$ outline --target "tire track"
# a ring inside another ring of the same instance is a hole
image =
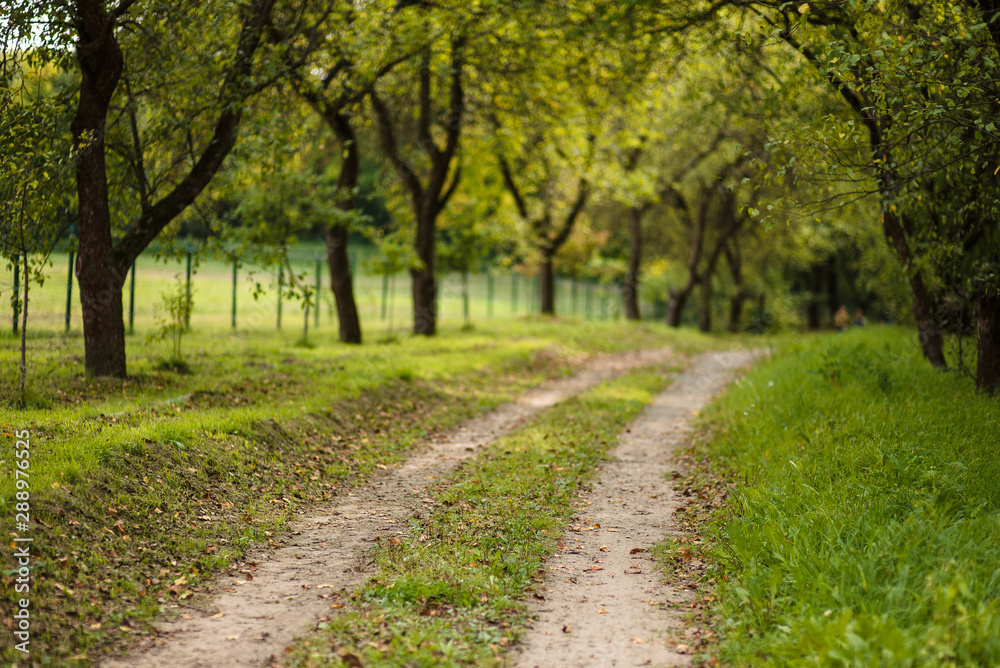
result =
[[[518,427],[537,412],[579,394],[609,378],[646,365],[661,364],[673,358],[669,349],[597,356],[572,377],[551,381],[492,411],[473,418],[426,445],[425,451],[365,483],[333,504],[292,522],[285,544],[273,550],[259,550],[247,558],[247,563],[257,563],[251,577],[220,577],[208,610],[192,610],[188,617],[160,623],[157,636],[147,646],[126,657],[107,658],[99,664],[108,668],[190,668],[261,666],[275,662],[295,636],[314,629],[318,619],[331,613],[331,603],[364,582],[367,554],[379,537],[404,533],[413,514],[430,502],[425,489],[429,481],[448,474],[463,460]]]
[[[511,655],[511,663],[520,668],[627,666],[651,665],[690,666],[691,660],[667,642],[667,633],[681,625],[681,612],[661,604],[684,602],[685,595],[664,584],[648,549],[669,533],[673,510],[682,504],[668,477],[673,470],[673,450],[683,442],[691,427],[692,418],[732,377],[737,369],[753,361],[750,351],[703,354],[645,409],[621,438],[611,461],[604,465],[587,501],[590,505],[573,519],[570,532],[562,539],[561,551],[549,561],[543,602],[534,603],[538,619]]]

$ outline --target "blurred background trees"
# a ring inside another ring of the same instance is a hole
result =
[[[1000,239],[998,229],[998,10],[986,0],[902,2],[855,0],[793,4],[747,0],[718,3],[494,2],[255,0],[235,12],[215,3],[80,0],[67,3],[4,0],[1,106],[4,149],[1,253],[24,270],[75,233],[88,374],[125,376],[122,286],[135,257],[152,246],[165,253],[181,245],[278,266],[290,244],[322,240],[343,342],[362,341],[349,248],[364,248],[411,273],[414,334],[435,334],[442,273],[472,274],[493,267],[537,276],[540,313],[557,314],[558,275],[598,281],[618,292],[623,315],[735,332],[830,327],[841,305],[869,320],[911,322],[930,366],[964,368],[947,343],[952,337],[976,337],[978,386],[993,393],[1000,387]]]

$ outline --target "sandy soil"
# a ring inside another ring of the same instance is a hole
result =
[[[106,659],[99,664],[108,668],[164,668],[269,666],[295,637],[313,629],[320,618],[331,613],[331,605],[364,581],[367,559],[375,540],[405,531],[410,517],[429,501],[424,490],[429,481],[445,475],[478,450],[517,427],[536,412],[578,394],[608,378],[637,367],[671,360],[669,349],[595,357],[575,376],[556,380],[521,396],[518,400],[471,419],[453,431],[428,443],[422,453],[368,482],[328,507],[320,508],[293,523],[282,547],[256,552],[236,570],[238,576],[219,577],[212,600],[204,609],[176,608],[182,617],[160,623],[158,637],[129,656]]]
[[[674,469],[673,450],[683,442],[690,429],[693,416],[718,392],[740,367],[749,364],[752,355],[746,352],[727,352],[702,355],[647,407],[621,438],[612,460],[603,467],[584,508],[574,519],[555,556],[549,561],[543,601],[534,602],[538,619],[514,652],[511,663],[520,668],[631,666],[691,666],[685,645],[667,643],[667,635],[681,625],[681,612],[665,604],[686,601],[685,589],[664,583],[648,551],[650,547],[672,531],[672,513],[681,504],[669,478]]]

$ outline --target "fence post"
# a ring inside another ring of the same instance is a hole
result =
[[[321,282],[321,272],[322,264],[320,258],[316,258],[315,262],[316,272],[316,281],[314,303],[314,324],[317,328],[319,325],[319,310]]]
[[[511,283],[511,313],[516,315],[518,302],[518,286],[519,276],[516,272],[512,274]]]
[[[388,271],[385,271],[382,276],[382,292],[381,303],[380,320],[385,321],[387,317],[387,304],[389,285],[389,275]]]
[[[489,319],[493,317],[494,287],[493,274],[488,271],[486,275],[487,281],[487,315]]]
[[[284,277],[283,264],[279,265],[278,282],[277,311],[277,328],[280,332],[281,327],[282,307],[282,296],[284,281]]]
[[[186,248],[186,297],[190,306],[191,302],[192,296],[191,287],[191,274],[192,252],[191,244],[189,243]],[[185,330],[190,329],[190,308],[188,308],[185,319]]]
[[[232,293],[231,316],[231,325],[232,329],[236,330],[237,302],[237,295],[238,261],[234,255],[232,270]]]
[[[73,285],[73,280],[74,258],[75,254],[72,248],[69,252],[69,263],[67,283],[67,291],[65,317],[65,328],[66,332],[69,332],[71,324],[72,289]]]
[[[131,336],[134,332],[134,310],[135,288],[136,266],[135,260],[133,261],[130,274],[130,288],[129,293],[130,297],[129,304],[129,333]]]
[[[584,315],[585,319],[591,319],[592,315],[592,285],[589,281],[585,285],[585,311]]]
[[[577,281],[575,277],[571,279],[571,314],[575,317],[577,310]]]
[[[19,300],[20,286],[20,254],[14,254],[14,273],[13,277],[14,281],[12,298],[13,314],[13,333],[16,337],[19,331],[19,311],[20,304]]]
[[[463,313],[465,324],[470,324],[470,299],[469,276],[468,269],[462,272],[462,283],[463,305]]]

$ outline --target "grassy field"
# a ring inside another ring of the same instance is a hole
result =
[[[191,374],[161,371],[169,343],[144,344],[136,337],[129,339],[129,380],[93,380],[83,375],[80,337],[43,336],[29,338],[30,408],[15,408],[16,343],[8,337],[0,353],[4,470],[11,471],[15,431],[29,430],[31,439],[30,498],[34,561],[32,657],[47,657],[52,665],[87,665],[97,654],[121,648],[145,633],[165,602],[179,599],[197,603],[206,580],[254,545],[276,540],[285,521],[302,505],[321,502],[366,478],[375,468],[401,461],[430,431],[445,428],[547,378],[564,374],[587,353],[669,345],[686,352],[726,344],[720,340],[652,324],[521,319],[492,322],[470,332],[446,325],[435,339],[408,338],[384,345],[345,346],[318,334],[310,347],[296,346],[293,333],[192,332],[184,343]],[[0,512],[13,519],[17,502],[14,476],[0,477]],[[5,610],[13,610],[15,570],[2,572]],[[9,666],[23,658],[7,645],[2,656]]]
[[[707,576],[719,579],[716,618],[724,638],[720,657],[736,665],[799,666],[1000,666],[1000,407],[995,400],[976,395],[971,379],[932,371],[915,350],[912,331],[875,327],[791,344],[736,385],[709,414],[713,437],[702,453],[713,457],[717,471],[724,470],[732,490],[724,509],[715,511],[706,533],[714,537],[715,565]]]
[[[193,308],[190,322],[196,330],[231,330],[234,294],[236,303],[236,328],[241,331],[262,331],[278,328],[278,271],[241,264],[234,285],[232,264],[212,258],[194,259],[192,273]],[[405,272],[389,277],[387,284],[368,267],[363,255],[356,252],[355,291],[362,326],[368,337],[382,337],[393,332],[407,332],[412,325],[410,278]],[[503,272],[490,278],[479,272],[469,277],[469,316],[474,322],[509,318],[539,312],[536,279]],[[186,280],[185,258],[158,260],[151,254],[144,254],[136,261],[134,299],[130,295],[130,280],[124,285],[123,302],[127,322],[130,304],[134,302],[134,331],[141,336],[155,328],[157,315],[163,312],[161,296],[178,282]],[[29,332],[64,333],[69,269],[67,254],[52,254],[43,285],[32,285],[29,297]],[[620,298],[615,287],[559,279],[556,305],[560,313],[596,319],[614,319],[619,316]],[[329,287],[329,273],[322,246],[303,244],[290,250],[291,265],[306,286],[315,289],[318,268],[320,274],[319,321],[313,308],[308,327],[336,332],[336,309]],[[440,279],[439,314],[444,323],[462,323],[464,319],[463,285],[459,274],[444,274]],[[304,325],[303,301],[285,296],[281,304],[281,326],[289,332],[301,331]],[[13,272],[0,266],[0,293],[8,316],[2,331],[11,331],[12,310],[7,306],[13,283]],[[70,305],[70,333],[83,330],[78,286],[73,277]],[[652,314],[652,307],[647,305],[645,313]]]

